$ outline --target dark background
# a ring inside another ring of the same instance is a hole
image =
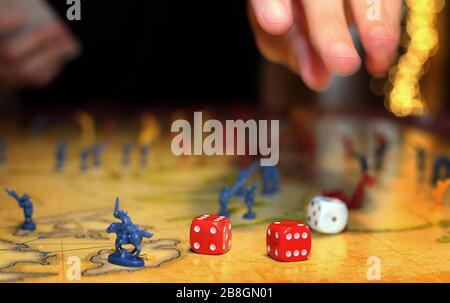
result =
[[[68,65],[59,79],[47,88],[23,94],[33,107],[39,101],[39,107],[52,106],[64,106],[75,103],[79,106],[91,102],[114,104],[125,103],[129,106],[140,104],[163,104],[206,103],[212,100],[226,101],[238,99],[247,102],[254,102],[256,98],[256,84],[260,57],[255,46],[247,19],[246,1],[213,1],[207,0],[185,1],[149,1],[135,0],[117,1],[107,0],[82,1],[82,20],[68,22],[65,17],[68,6],[65,1],[53,0],[49,2],[54,6],[82,43],[83,51],[80,57]]]
[[[267,103],[267,91],[273,102],[283,103],[284,99],[296,102],[316,104],[318,99],[335,99],[335,103],[353,107],[357,106],[385,111],[383,94],[375,94],[370,86],[371,76],[363,69],[338,88],[334,87],[322,95],[318,95],[305,88],[300,79],[279,68],[274,72],[262,58],[256,48],[247,17],[247,1],[242,0],[230,1],[203,0],[189,1],[97,0],[82,0],[82,20],[69,22],[65,17],[68,6],[64,0],[49,0],[81,42],[83,50],[81,56],[67,65],[63,72],[54,83],[42,89],[22,92],[20,107],[27,112],[33,113],[46,111],[59,112],[70,109],[90,109],[94,107],[101,111],[108,110],[139,109],[143,107],[192,105],[201,106],[210,105],[247,104],[251,106]],[[444,67],[442,73],[433,77],[425,74],[423,82],[431,83],[427,91],[438,92],[434,98],[438,104],[435,114],[449,109],[449,59],[437,63]],[[440,33],[442,43],[440,53],[446,53],[449,24],[445,21]],[[442,19],[447,21],[449,9],[441,13]],[[377,83],[382,88],[384,79]],[[427,68],[432,69],[433,65],[429,64]]]

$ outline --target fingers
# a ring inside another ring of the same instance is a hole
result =
[[[402,0],[382,0],[369,5],[365,1],[355,0],[350,0],[353,16],[362,42],[367,55],[367,66],[370,72],[374,74],[385,74],[391,64],[393,59],[396,55],[399,42]]]
[[[24,23],[24,17],[21,13],[14,10],[9,10],[6,12],[0,13],[0,39],[5,36],[19,29]]]
[[[253,30],[256,42],[261,53],[269,60],[273,62],[282,64],[288,68],[294,73],[299,75],[307,86],[316,91],[322,91],[327,87],[330,81],[330,74],[320,57],[311,44],[305,22],[302,8],[298,2],[293,2],[293,11],[296,22],[292,28],[284,35],[272,35],[263,30],[256,18],[254,11],[250,10],[249,16],[251,25]]]
[[[310,88],[316,91],[323,91],[330,85],[331,76],[320,56],[316,51],[311,43],[303,9],[297,0],[293,5],[294,11],[294,17],[297,21],[293,29],[288,35],[288,37],[291,42],[291,48],[294,55],[297,70],[306,85]]]
[[[22,33],[18,36],[7,39],[3,42],[0,42],[0,86],[11,89],[27,86],[41,86],[48,83],[61,70],[62,66],[67,59],[75,55],[78,51],[78,44],[70,33],[66,32],[64,25],[56,21],[32,31]]]
[[[59,27],[54,23],[47,26],[41,27],[28,33],[19,36],[4,42],[0,49],[0,58],[4,60],[11,61],[20,61],[25,57],[31,54],[41,47],[53,41],[60,32]]]
[[[331,1],[327,0],[301,0],[305,11],[307,23],[312,44],[319,54],[326,67],[333,73],[344,76],[352,74],[360,68],[361,61],[352,41],[349,31],[344,8],[343,0],[335,0]]]
[[[289,30],[293,22],[291,0],[250,0],[250,3],[254,11],[255,16],[258,23],[264,31],[270,34],[277,35],[283,34]]]

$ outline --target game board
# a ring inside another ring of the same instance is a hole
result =
[[[221,256],[198,255],[189,250],[189,225],[195,215],[218,212],[218,196],[223,186],[232,183],[238,172],[237,158],[175,157],[170,153],[170,138],[168,134],[159,139],[151,152],[148,169],[139,169],[136,150],[129,169],[121,168],[121,144],[134,134],[120,131],[106,149],[101,169],[81,174],[79,167],[79,134],[77,130],[63,125],[49,129],[38,139],[28,131],[10,127],[6,133],[9,144],[7,164],[0,168],[0,188],[14,188],[17,192],[30,194],[34,202],[37,230],[30,233],[18,232],[17,227],[23,219],[22,212],[6,194],[0,192],[0,281],[49,282],[72,282],[67,273],[73,265],[74,255],[81,261],[81,280],[74,282],[368,282],[369,257],[376,257],[380,260],[381,282],[450,282],[450,190],[445,194],[442,206],[434,203],[430,179],[432,157],[427,158],[424,176],[417,172],[414,146],[421,144],[431,154],[450,153],[449,141],[416,128],[401,128],[391,122],[325,115],[313,120],[313,134],[316,144],[316,158],[307,165],[301,160],[305,155],[290,147],[281,150],[282,193],[273,197],[256,196],[256,220],[246,220],[242,218],[246,208],[242,199],[235,198],[231,204],[231,218],[233,222],[233,242],[231,251]],[[372,134],[375,128],[385,130],[391,145],[385,159],[385,167],[375,175],[377,181],[375,186],[367,189],[363,208],[351,211],[347,231],[330,237],[313,233],[312,254],[308,261],[293,263],[276,262],[266,255],[265,230],[272,220],[285,219],[305,220],[305,207],[310,199],[325,189],[338,188],[348,191],[352,189],[359,175],[358,162],[346,159],[341,140],[342,134],[354,136],[356,148],[370,157],[374,144]],[[120,196],[122,208],[127,210],[135,223],[154,234],[152,239],[143,241],[144,268],[127,268],[108,264],[107,257],[114,249],[114,236],[106,234],[105,229],[113,220],[112,214],[116,196]],[[54,172],[54,148],[62,136],[70,143],[67,168],[61,173]]]

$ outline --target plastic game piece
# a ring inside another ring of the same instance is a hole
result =
[[[83,147],[80,154],[80,169],[82,173],[86,173],[88,169],[88,160],[90,152],[90,149],[86,147]]]
[[[143,169],[147,168],[148,164],[148,156],[150,152],[151,148],[151,145],[149,144],[145,145],[141,145],[140,148],[140,165],[141,169]]]
[[[279,171],[277,166],[261,166],[261,170],[263,181],[263,192],[262,190],[263,195],[272,195],[278,193],[280,190],[280,176]]]
[[[448,178],[444,180],[439,180],[438,179],[437,184],[433,190],[432,194],[435,201],[435,205],[442,205],[443,203],[443,199],[446,189],[450,187],[450,178]]]
[[[55,169],[57,172],[61,172],[64,168],[65,163],[67,158],[67,152],[68,144],[66,141],[62,141],[58,143],[57,146],[55,154]]]
[[[254,185],[249,186],[246,191],[245,194],[245,202],[247,206],[248,210],[243,216],[244,219],[254,219],[256,218],[256,214],[253,212],[253,208],[255,200],[256,190],[258,186],[257,184],[252,184]]]
[[[351,197],[347,196],[342,190],[326,190],[322,192],[322,195],[326,197],[334,198],[338,199],[346,204],[349,209],[353,209],[360,208],[362,205],[364,194],[364,190],[366,186],[371,186],[375,183],[375,179],[368,173],[368,165],[366,157],[360,154],[356,154],[360,162],[361,167],[363,171],[362,176],[359,181],[353,194]]]
[[[106,147],[106,144],[95,144],[92,150],[93,158],[93,164],[95,168],[100,168],[101,166],[101,157]]]
[[[33,209],[33,204],[30,199],[32,198],[27,194],[25,194],[21,197],[14,191],[8,190],[10,189],[5,189],[6,192],[19,203],[19,206],[23,209],[25,220],[25,221],[20,227],[21,230],[30,231],[36,230],[36,226],[32,219]]]
[[[230,250],[232,242],[232,221],[224,216],[210,215],[202,215],[193,219],[190,229],[190,246],[191,250],[199,254],[212,255],[218,255],[226,253]]]
[[[437,156],[434,162],[432,174],[432,186],[436,186],[438,180],[449,178],[450,178],[450,158],[444,155]]]
[[[240,170],[238,174],[237,181],[236,183],[241,184],[242,186],[238,188],[235,195],[238,197],[243,197],[245,194],[245,187],[244,189],[245,184],[250,177],[259,166],[260,165],[260,161],[258,159],[257,161],[253,161],[249,166],[248,168]]]
[[[290,262],[307,260],[311,252],[311,232],[308,226],[302,222],[294,221],[277,221],[271,223],[268,228],[266,234],[266,244],[267,254],[273,259],[279,261]]]
[[[324,196],[338,199],[345,203],[349,209],[356,209],[361,207],[362,205],[364,194],[364,190],[366,186],[371,186],[375,183],[375,179],[370,175],[368,173],[364,173],[359,181],[355,190],[352,197],[348,197],[343,191],[339,190],[327,190],[322,193]]]
[[[343,231],[347,225],[348,215],[348,209],[345,203],[336,198],[332,198],[321,196],[317,196],[312,199],[308,205],[307,214],[307,224],[315,231],[325,234],[337,234]]]
[[[379,132],[375,132],[374,134],[376,142],[376,146],[374,151],[375,167],[376,170],[380,170],[383,166],[383,164],[385,156],[388,146],[388,142],[385,136]]]
[[[133,144],[129,142],[128,142],[124,144],[122,150],[122,163],[124,167],[128,167],[130,165],[131,161],[131,153],[133,148]]]
[[[0,164],[5,164],[7,160],[7,144],[5,139],[4,138],[0,138]]]
[[[226,186],[223,189],[219,196],[219,201],[220,207],[219,214],[220,216],[229,217],[230,215],[228,208],[229,201],[233,195],[232,193],[232,189]]]
[[[426,152],[424,148],[422,147],[416,147],[416,154],[417,168],[417,172],[418,170],[419,174],[423,174],[425,170],[426,162]]]
[[[147,232],[139,229],[138,225],[133,224],[127,212],[119,209],[120,199],[116,198],[115,207],[113,217],[121,221],[120,223],[116,222],[112,223],[106,230],[107,233],[116,233],[115,248],[115,252],[109,255],[108,260],[110,263],[121,266],[130,267],[142,267],[146,264],[143,259],[139,257],[141,252],[141,243],[143,238],[149,238],[153,237],[153,234]],[[127,251],[123,246],[123,245],[131,244],[134,248],[132,251]]]

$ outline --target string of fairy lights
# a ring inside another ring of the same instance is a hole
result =
[[[420,84],[420,80],[425,72],[426,63],[438,48],[439,38],[436,26],[437,14],[445,7],[445,0],[407,0],[406,4],[408,8],[408,12],[406,26],[406,32],[409,38],[404,41],[403,45],[405,52],[399,59],[397,65],[392,68],[389,73],[389,80],[387,84],[386,107],[395,115],[401,117],[412,115],[424,115],[427,111],[427,105],[426,101],[421,93]]]

